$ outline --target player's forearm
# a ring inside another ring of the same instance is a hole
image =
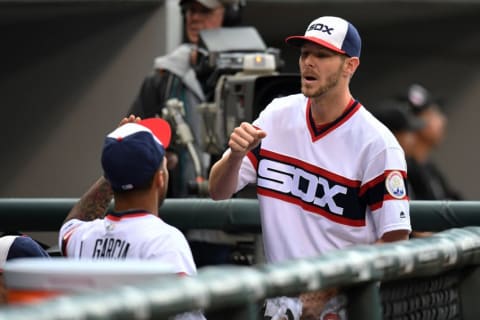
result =
[[[72,219],[78,219],[87,221],[96,219],[103,216],[111,201],[113,196],[113,192],[109,183],[103,176],[96,181],[74,206],[69,213],[65,220],[65,222]]]
[[[400,241],[409,239],[409,231],[407,230],[394,230],[396,231],[385,232],[387,233],[383,234],[382,238],[377,241],[376,243],[383,243]]]
[[[224,157],[214,164],[211,170],[209,180],[209,191],[210,197],[214,200],[218,200],[227,199],[231,197],[236,190],[237,183],[238,179],[238,173],[242,162],[242,158],[238,158],[232,157],[231,153]]]

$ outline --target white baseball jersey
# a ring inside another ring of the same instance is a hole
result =
[[[180,231],[149,212],[132,210],[123,212],[109,213],[104,218],[91,221],[84,221],[73,219],[64,224],[61,228],[59,235],[59,245],[64,256],[82,259],[136,259],[155,260],[172,266],[176,273],[190,275],[196,275],[196,267],[187,241]]]
[[[263,235],[267,262],[277,262],[292,259],[317,256],[330,250],[360,244],[372,244],[385,233],[394,230],[411,230],[406,185],[406,163],[404,153],[393,134],[359,103],[353,99],[341,117],[326,126],[316,129],[310,111],[310,101],[302,93],[273,100],[262,112],[253,125],[266,131],[267,135],[258,147],[250,152],[243,160],[239,175],[237,191],[249,183],[256,183],[262,222]]]

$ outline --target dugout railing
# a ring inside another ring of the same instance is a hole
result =
[[[219,229],[232,232],[250,232],[257,233],[261,232],[258,202],[254,199],[233,199],[221,201],[214,201],[209,199],[193,198],[186,199],[166,199],[160,211],[161,218],[183,230],[199,228],[214,229]],[[0,202],[0,232],[14,232],[19,230],[28,231],[58,231],[65,217],[78,199],[70,198],[2,198]],[[412,226],[414,230],[431,231],[440,231],[452,228],[471,226],[480,226],[480,201],[411,201],[410,205]]]
[[[165,319],[170,315],[184,311],[200,308],[204,310],[210,319],[257,319],[260,305],[265,298],[281,295],[290,295],[336,287],[344,289],[348,297],[347,311],[351,319],[480,319],[480,309],[476,300],[480,285],[479,265],[480,261],[480,227],[473,227],[480,222],[480,202],[422,202],[411,203],[412,224],[416,230],[437,232],[430,237],[377,246],[363,246],[336,251],[314,259],[307,259],[272,265],[209,267],[200,270],[197,277],[153,281],[147,285],[125,286],[96,293],[61,297],[33,306],[0,308],[0,319]],[[193,199],[186,201],[167,200],[162,208],[162,217],[181,229],[200,228],[217,228],[232,231],[261,232],[256,201],[244,199],[235,199],[221,202]],[[47,199],[39,201],[35,199],[5,199],[0,202],[0,213],[2,221],[13,222],[7,229],[2,222],[2,231],[25,230],[56,231],[75,199]]]

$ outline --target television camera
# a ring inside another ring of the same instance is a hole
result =
[[[263,40],[255,28],[251,27],[231,27],[225,28],[202,30],[200,34],[197,63],[195,67],[198,77],[203,79],[202,84],[206,97],[206,101],[198,106],[203,119],[202,140],[197,142],[202,152],[206,153],[213,159],[218,159],[227,147],[228,138],[233,129],[242,122],[252,122],[259,114],[274,98],[300,92],[300,78],[298,74],[279,73],[283,63],[280,57],[280,51],[275,48],[267,48]],[[164,116],[171,122],[178,141],[187,147],[197,175],[196,181],[192,181],[189,186],[190,193],[200,195],[207,195],[207,181],[204,173],[209,168],[202,168],[199,154],[193,146],[194,140],[189,127],[183,118],[183,105],[178,99],[168,100]]]

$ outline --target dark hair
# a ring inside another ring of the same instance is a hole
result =
[[[237,26],[241,24],[242,20],[242,11],[245,6],[245,0],[236,0],[226,3],[224,3],[221,1],[224,5],[225,10],[224,11],[223,23],[222,25],[226,27]],[[195,0],[181,0],[180,3],[183,18],[185,19],[186,8],[185,4],[189,2]]]
[[[133,189],[123,190],[113,190],[114,194],[117,195],[129,194],[137,192],[141,192],[149,190],[152,187],[155,175],[156,175],[159,170],[163,170],[162,166],[165,160],[165,158],[164,158],[161,163],[160,165],[150,179],[145,182],[141,184],[137,184]]]

